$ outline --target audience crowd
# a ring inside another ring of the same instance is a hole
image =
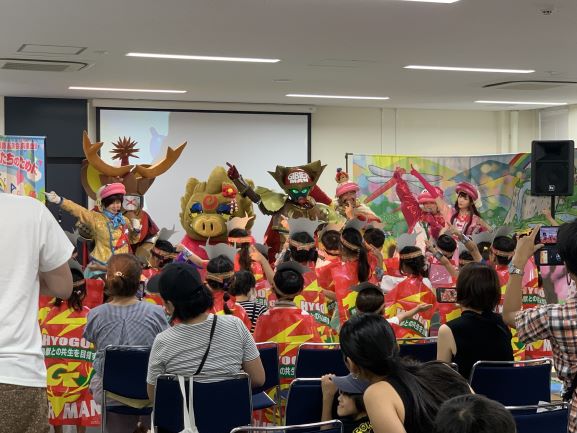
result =
[[[0,206],[3,210],[0,241],[11,250],[2,249],[3,264],[0,270],[0,308],[3,333],[0,337],[0,413],[7,432],[48,432],[48,414],[56,432],[72,422],[80,433],[99,422],[90,410],[68,423],[54,402],[67,396],[61,383],[47,382],[46,369],[54,368],[58,359],[84,359],[84,375],[74,372],[75,395],[88,406],[101,403],[105,348],[110,345],[151,346],[147,380],[149,400],[154,400],[157,376],[165,373],[225,377],[246,371],[254,389],[265,383],[265,373],[256,342],[276,342],[279,347],[279,372],[282,390],[287,389],[295,376],[295,362],[300,344],[339,342],[349,376],[336,376],[329,370],[321,379],[323,399],[319,420],[342,419],[345,432],[406,433],[515,433],[514,417],[501,404],[474,393],[469,384],[472,369],[477,360],[510,361],[531,358],[530,345],[547,339],[556,373],[564,385],[566,400],[570,402],[568,432],[577,433],[577,338],[577,293],[574,289],[563,304],[543,304],[528,308],[524,298],[538,288],[540,281],[533,257],[541,246],[535,242],[539,226],[523,236],[496,231],[487,249],[451,226],[424,250],[399,239],[395,254],[381,251],[387,236],[376,224],[365,226],[353,218],[343,227],[322,227],[291,232],[275,266],[252,244],[207,246],[208,260],[202,260],[189,250],[184,260],[172,262],[182,247],[160,239],[146,264],[130,253],[113,254],[107,262],[100,296],[72,258],[73,247],[46,208],[35,200],[0,193]],[[577,221],[559,226],[557,246],[569,281],[577,280]],[[423,363],[400,355],[399,339],[412,338],[418,343],[438,334],[436,360]],[[109,412],[105,432],[147,431],[150,418]],[[457,299],[438,299],[438,290],[453,288]],[[251,233],[237,229],[232,235],[246,240]],[[71,338],[61,338],[75,329],[76,348]],[[259,423],[271,422],[267,416],[259,416]],[[44,295],[37,312],[39,293]],[[43,334],[38,333],[37,315]],[[110,404],[124,404],[112,398]]]

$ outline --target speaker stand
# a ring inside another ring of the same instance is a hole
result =
[[[553,218],[555,218],[555,196],[551,196],[550,209],[552,219]]]

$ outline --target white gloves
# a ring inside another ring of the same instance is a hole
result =
[[[131,220],[132,226],[134,231],[140,231],[142,227],[140,220],[135,218]]]
[[[50,202],[56,204],[60,204],[62,200],[62,198],[53,191],[45,193],[46,199]]]

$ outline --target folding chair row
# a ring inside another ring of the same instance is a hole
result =
[[[534,360],[518,361],[478,361],[473,366],[470,378],[470,385],[475,392],[497,401],[506,406],[527,406],[536,405],[540,402],[551,402],[551,378],[552,362],[548,357]]]
[[[517,406],[510,406],[506,407],[514,417],[517,428],[517,433],[565,433],[567,430],[569,405],[565,402],[558,402],[541,405]]]

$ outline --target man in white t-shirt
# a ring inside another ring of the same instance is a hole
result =
[[[49,433],[46,387],[46,370],[43,357],[40,332],[37,320],[39,293],[66,299],[70,296],[72,289],[72,277],[67,262],[73,251],[72,245],[52,215],[42,203],[32,198],[0,193],[0,383],[0,430],[13,433]]]

